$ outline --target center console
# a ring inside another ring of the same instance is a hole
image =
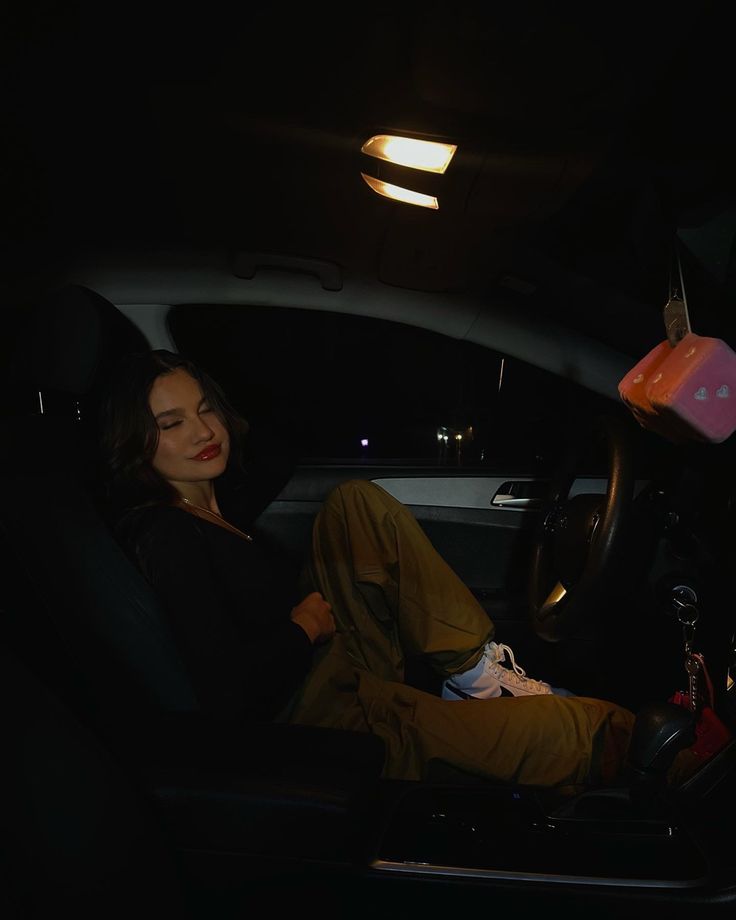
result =
[[[619,787],[592,789],[571,796],[555,790],[505,786],[416,785],[397,790],[385,808],[381,831],[374,844],[371,871],[385,879],[423,879],[451,887],[458,882],[528,893],[537,890],[566,897],[565,892],[597,893],[608,900],[617,892],[623,905],[633,898],[684,907],[707,903],[731,905],[736,897],[736,856],[731,837],[736,804],[736,742],[731,742],[678,787],[638,783],[639,775],[632,774],[633,781]]]
[[[704,885],[709,873],[707,858],[683,818],[663,808],[658,815],[637,813],[625,790],[612,789],[575,797],[564,803],[543,790],[507,787],[487,788],[443,786],[411,788],[398,797],[390,810],[372,867],[379,872],[485,879],[531,880],[592,885],[683,887]]]

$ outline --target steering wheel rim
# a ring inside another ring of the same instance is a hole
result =
[[[619,418],[602,416],[595,419],[579,439],[570,444],[552,479],[549,501],[543,512],[533,545],[529,598],[532,623],[537,635],[546,641],[556,642],[570,635],[599,608],[616,573],[626,540],[626,526],[634,494],[633,446],[630,430]],[[569,495],[581,454],[591,438],[603,438],[606,448],[608,486],[604,497],[580,496],[571,499]],[[563,577],[554,570],[563,566],[565,547],[576,553],[580,570],[577,577]],[[581,539],[588,542],[587,548],[574,542]],[[570,533],[573,527],[581,533]]]

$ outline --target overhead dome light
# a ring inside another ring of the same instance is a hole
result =
[[[433,196],[421,193],[388,183],[382,181],[362,173],[361,174],[364,180],[374,191],[385,197],[406,203],[437,210],[439,206],[437,198]]]
[[[457,145],[406,137],[382,134],[373,136],[362,145],[361,152],[379,159],[396,164],[430,172],[442,174],[446,171],[457,149]]]

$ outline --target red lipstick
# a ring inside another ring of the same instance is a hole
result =
[[[207,461],[215,458],[221,454],[221,448],[219,444],[213,444],[206,447],[192,459],[200,461]]]

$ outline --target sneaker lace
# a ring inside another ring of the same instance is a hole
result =
[[[487,650],[489,654],[488,662],[493,671],[499,668],[503,668],[504,676],[506,679],[517,685],[527,682],[532,685],[540,688],[546,686],[543,682],[527,677],[525,670],[516,663],[513,651],[508,645],[501,643],[489,643]],[[511,665],[511,670],[500,663],[507,659]]]

